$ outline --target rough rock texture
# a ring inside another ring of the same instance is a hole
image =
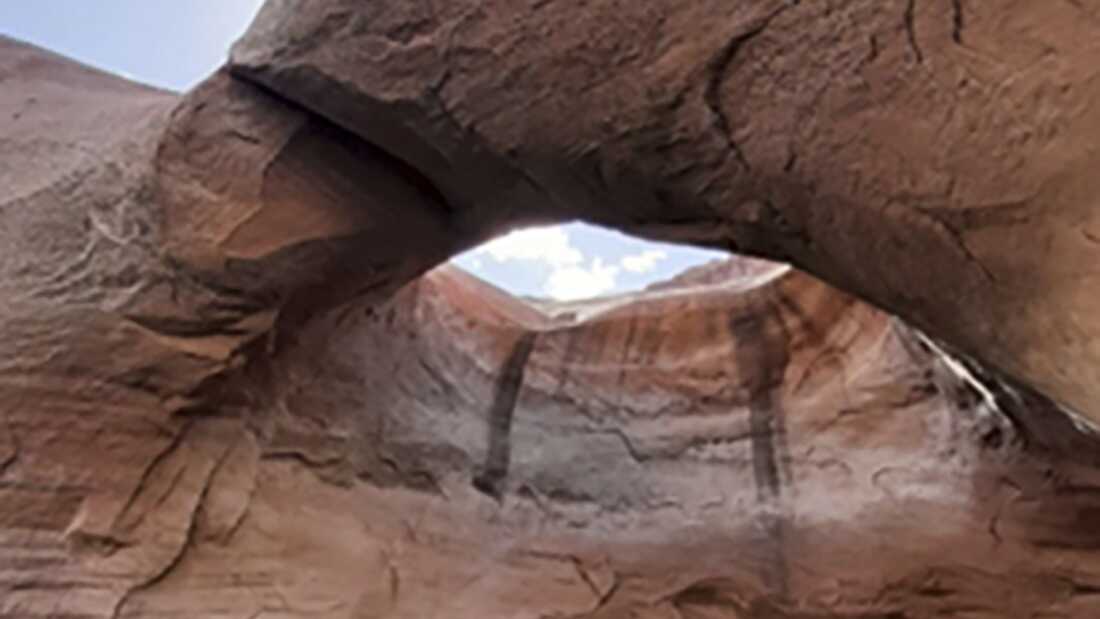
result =
[[[642,2],[574,0],[429,1],[271,0],[234,54],[233,71],[325,116],[416,166],[436,184],[453,208],[495,211],[520,208],[592,219],[642,234],[720,246],[788,261],[903,317],[1100,422],[1100,322],[1095,294],[1100,228],[1095,202],[1100,86],[1100,6],[1093,2],[1037,2],[1030,0],[662,0]]]
[[[219,411],[178,415],[146,434],[95,427],[128,462],[108,463],[97,445],[73,448],[89,435],[88,426],[38,427],[34,418],[8,417],[16,454],[34,454],[50,441],[68,443],[74,459],[98,464],[93,480],[116,473],[126,493],[72,484],[73,470],[14,458],[4,477],[12,506],[37,496],[40,509],[5,513],[3,571],[5,616],[236,617],[718,618],[1089,617],[1100,611],[1100,566],[1087,559],[1099,541],[1091,524],[1100,472],[1025,449],[1026,436],[946,360],[889,317],[796,272],[624,298],[577,318],[554,320],[449,266],[430,274],[382,305],[356,301],[311,322],[283,352],[218,386]],[[68,518],[91,501],[115,505],[109,534],[93,537]]]
[[[272,1],[237,54],[236,64],[183,97],[134,85],[0,37],[0,441],[0,617],[271,617],[519,619],[756,619],[1093,618],[1100,612],[1099,449],[1090,431],[1042,390],[1094,416],[1088,284],[1088,246],[1080,244],[1088,177],[1091,25],[1074,3],[1033,5],[935,3],[628,3],[522,2],[429,4]],[[893,310],[987,363],[951,357],[918,331],[800,271],[737,261],[712,265],[640,294],[567,305],[526,304],[447,266],[420,277],[448,256],[519,223],[574,216],[663,237],[730,246],[788,259]]]
[[[225,404],[201,395],[205,386],[246,363],[252,350],[278,351],[282,333],[307,320],[314,308],[390,292],[457,249],[460,239],[449,231],[440,204],[413,174],[367,145],[314,117],[217,75],[186,99],[125,82],[19,43],[0,38],[0,253],[0,412],[0,574],[0,616],[112,616],[129,590],[139,590],[165,577],[194,529],[206,486],[248,451],[240,424],[206,423],[191,429],[190,415],[216,414]]]

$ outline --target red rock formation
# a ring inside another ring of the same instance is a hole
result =
[[[233,55],[233,72],[305,106],[411,163],[436,184],[453,208],[495,212],[515,210],[588,219],[636,233],[756,253],[794,264],[883,307],[1100,422],[1100,323],[1093,289],[1100,237],[1092,170],[1100,163],[1094,144],[1100,127],[1097,6],[1091,2],[1039,2],[1023,0],[654,0],[630,3],[605,0],[459,0],[443,3],[341,0],[281,0],[269,2]]]
[[[799,271],[781,269],[718,277],[741,267],[718,264],[638,295],[555,306],[527,304],[449,267],[418,277],[447,257],[516,223],[577,215],[652,234],[737,245],[807,266],[1080,406],[1097,366],[1072,337],[1091,334],[1083,288],[1063,278],[1075,265],[1049,259],[1079,251],[1061,233],[1084,194],[1076,183],[1043,185],[1052,205],[1035,224],[1049,250],[1000,263],[1005,244],[974,250],[916,198],[896,203],[856,198],[943,195],[956,207],[994,186],[1011,196],[1089,161],[1086,101],[1090,68],[1053,53],[1058,71],[1017,72],[1030,51],[1005,56],[1004,106],[988,107],[989,128],[931,150],[928,133],[867,131],[896,119],[924,119],[943,86],[931,69],[1015,32],[1046,42],[1064,9],[1023,6],[997,20],[978,7],[925,34],[934,9],[909,2],[892,30],[881,5],[856,2],[816,15],[826,4],[710,6],[707,2],[595,5],[583,14],[572,3],[508,4],[492,14],[461,1],[416,21],[412,4],[317,2],[272,1],[238,55],[235,71],[276,90],[278,96],[221,72],[183,98],[128,83],[0,38],[0,416],[0,617],[301,617],[645,619],[868,619],[1094,617],[1099,609],[1096,440],[1061,406],[973,361],[952,359],[909,326]],[[1010,107],[1064,78],[1073,88],[1050,91],[1061,109],[1021,138]],[[771,112],[752,133],[737,118],[760,109],[760,97],[789,94],[799,110],[811,90],[822,118]],[[871,96],[806,59],[815,48],[826,66],[900,67],[910,54],[909,80],[864,73]],[[727,110],[727,91],[770,66],[779,88],[747,92],[743,109]],[[987,91],[952,108],[944,126],[974,121]],[[1052,275],[1050,298],[1022,293],[1026,273]],[[965,210],[981,235],[1007,210]],[[461,8],[444,48],[433,33],[438,20]],[[808,149],[775,155],[793,125]],[[667,94],[671,122],[650,122]],[[951,191],[928,193],[943,169]],[[990,340],[990,320],[1002,321],[1004,341]],[[1072,43],[1090,28],[1082,21],[1065,32]],[[778,160],[798,181],[775,182]]]
[[[100,430],[139,475],[117,499],[88,487],[38,489],[48,496],[119,504],[109,536],[90,537],[53,507],[5,524],[6,612],[13,616],[186,616],[477,617],[972,617],[1089,616],[1100,607],[1093,592],[1100,575],[1086,557],[1096,538],[1087,525],[1097,473],[1027,451],[1024,435],[972,384],[892,319],[795,272],[749,286],[738,283],[636,295],[569,324],[554,323],[470,276],[446,266],[381,305],[357,301],[310,322],[282,352],[218,387],[219,410],[175,416],[148,433]],[[52,440],[86,437],[88,428],[45,428],[16,417],[9,426],[25,454]],[[43,471],[20,458],[4,473],[8,486],[30,494]],[[127,472],[105,461],[92,478]],[[148,446],[153,431],[165,439]]]

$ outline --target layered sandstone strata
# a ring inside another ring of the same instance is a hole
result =
[[[1088,229],[1091,26],[1078,5],[921,3],[667,3],[505,3],[494,11],[462,1],[416,17],[413,3],[271,2],[226,71],[182,97],[128,83],[19,43],[0,38],[0,617],[79,617],[742,618],[1094,617],[1100,608],[1096,550],[1097,445],[1089,425],[1047,395],[1095,419]],[[577,216],[656,236],[722,245],[787,259],[904,316],[968,357],[952,358],[914,329],[800,271],[727,262],[634,295],[568,305],[526,304],[448,267],[421,275],[453,254],[515,225]]]

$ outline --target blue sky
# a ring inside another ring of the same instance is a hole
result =
[[[525,229],[502,236],[455,258],[455,262],[467,270],[516,294],[570,300],[601,296],[643,288],[648,284],[668,278],[691,266],[720,257],[725,254],[690,247],[650,242],[609,230],[580,223]]]
[[[0,0],[0,33],[22,39],[108,71],[163,88],[180,91],[193,86],[223,63],[230,45],[245,29],[264,0]],[[577,299],[635,290],[678,273],[685,268],[719,257],[720,253],[679,246],[651,243],[581,223],[512,232],[454,259],[458,265],[515,294],[563,299]]]
[[[0,0],[0,33],[31,42],[94,66],[164,88],[182,90],[189,88],[223,63],[230,45],[245,29],[261,5],[263,0]]]

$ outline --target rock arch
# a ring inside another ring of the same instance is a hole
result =
[[[232,73],[313,110],[411,164],[433,182],[454,210],[576,215],[661,238],[708,244],[785,260],[873,302],[1090,416],[1095,400],[1097,341],[1089,288],[1097,249],[1091,181],[1096,127],[1095,13],[1088,4],[1023,2],[751,0],[644,3],[557,1],[402,3],[335,1],[307,5],[289,0],[269,3],[233,54]]]
[[[128,83],[11,40],[0,40],[0,248],[0,404],[0,615],[113,617],[169,615],[387,617],[771,617],[1092,616],[1096,613],[1095,444],[1088,431],[1096,369],[1090,299],[1093,18],[1086,5],[1013,2],[586,2],[412,3],[271,0],[224,70],[182,97]],[[448,256],[515,225],[579,217],[648,236],[724,247],[788,261],[903,318],[978,361],[955,360],[911,327],[799,271],[741,285],[670,289],[611,305],[580,321],[557,321],[450,270],[420,276]],[[510,423],[491,424],[494,401]]]

